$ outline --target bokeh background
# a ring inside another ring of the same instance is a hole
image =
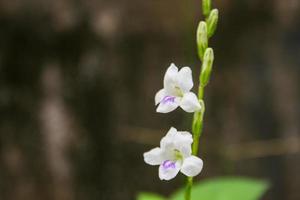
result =
[[[143,161],[142,153],[156,146],[161,138],[172,125],[181,130],[190,130],[191,116],[181,110],[165,115],[155,113],[154,95],[161,88],[164,72],[171,62],[184,66],[192,66],[195,83],[201,67],[196,54],[195,34],[197,23],[201,18],[201,0],[186,1],[178,0],[127,1],[109,0],[0,0],[0,200],[133,200],[139,191],[150,191],[168,195],[184,183],[184,176],[180,175],[169,183],[158,180],[157,168],[146,165]],[[214,47],[216,59],[212,78],[205,95],[206,105],[205,125],[200,144],[200,156],[205,162],[204,170],[196,179],[200,181],[212,177],[231,175],[252,177],[270,181],[271,187],[265,196],[264,200],[300,200],[300,122],[300,27],[300,0],[215,0],[213,5],[220,9],[220,23],[210,45]]]

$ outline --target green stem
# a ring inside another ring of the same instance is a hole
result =
[[[194,113],[192,128],[193,126],[193,140],[192,151],[192,155],[197,155],[199,147],[199,141],[202,131],[203,124],[203,120],[204,108],[203,108],[199,111]],[[193,183],[193,177],[187,177],[187,183],[185,193],[185,200],[190,200],[191,198],[191,191]],[[202,101],[204,97],[204,86],[199,85],[198,92],[198,97],[199,101]],[[203,104],[202,106],[204,106]]]
[[[191,177],[187,177],[186,189],[185,194],[185,200],[190,200],[191,198],[191,191],[193,183],[193,178]]]
[[[197,30],[196,37],[197,46],[199,54],[198,55],[202,63],[201,71],[199,78],[198,99],[201,106],[201,110],[194,113],[192,125],[193,140],[192,151],[192,155],[197,155],[199,148],[199,140],[201,136],[203,127],[203,118],[205,110],[205,105],[203,100],[204,98],[204,90],[209,80],[212,68],[214,57],[213,49],[208,47],[208,39],[213,35],[217,25],[218,19],[218,10],[216,9],[211,10],[211,0],[202,0],[202,11],[206,19],[205,22],[201,21],[198,26]],[[193,184],[193,177],[188,177],[187,180],[185,194],[185,200],[191,200],[191,192]]]
[[[198,98],[199,100],[203,100],[204,94],[204,89],[205,87],[200,84],[198,90]]]
[[[197,155],[199,146],[199,140],[202,132],[203,122],[203,117],[205,109],[203,103],[201,110],[197,112],[194,114],[193,125],[193,141],[192,151],[192,155]],[[203,102],[204,95],[204,91],[205,87],[200,84],[198,90],[198,98],[200,102]]]

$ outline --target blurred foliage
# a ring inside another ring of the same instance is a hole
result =
[[[143,192],[139,194],[138,195],[137,200],[164,200],[165,198],[157,194],[147,192]]]
[[[199,199],[208,200],[259,200],[269,187],[269,184],[265,181],[258,180],[254,179],[239,177],[223,177],[219,178],[211,179],[195,184],[193,188],[192,197],[193,200]],[[155,194],[149,193],[140,193],[137,198],[137,200],[164,200],[161,196]],[[168,199],[173,200],[184,200],[184,192],[186,191],[182,188],[175,193]]]

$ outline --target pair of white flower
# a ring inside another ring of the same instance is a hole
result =
[[[147,164],[154,165],[159,165],[159,178],[162,180],[169,180],[175,177],[180,171],[185,175],[191,177],[198,175],[201,171],[203,167],[203,162],[200,158],[193,156],[191,146],[193,142],[192,135],[188,132],[178,131],[172,127],[168,132],[166,136],[161,139],[160,146],[144,153],[144,159]],[[183,67],[179,72],[177,67],[172,63],[169,68],[168,68],[164,77],[164,88],[159,91],[155,96],[155,105],[159,104],[157,108],[157,112],[166,113],[173,111],[179,106],[187,112],[194,112],[200,110],[201,108],[200,104],[196,95],[189,91],[193,88],[192,72],[189,67]]]

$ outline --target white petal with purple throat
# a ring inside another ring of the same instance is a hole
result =
[[[161,139],[160,143],[160,147],[155,148],[145,153],[144,154],[144,159],[147,164],[154,165],[159,165],[159,178],[162,180],[169,180],[173,178],[177,175],[179,171],[188,176],[195,176],[201,172],[203,165],[203,163],[201,159],[195,156],[191,155],[192,152],[191,147],[193,140],[192,136],[189,132],[183,131],[177,131],[175,128],[171,127],[167,134]]]
[[[179,106],[187,112],[194,112],[200,109],[200,105],[198,101],[197,96],[193,93],[189,91],[193,88],[192,72],[189,67],[184,67],[178,71],[178,68],[172,63],[167,70],[164,77],[164,88],[158,91],[155,96],[155,105],[159,104],[156,111],[160,113],[166,113],[170,112],[174,110]]]
[[[175,96],[165,96],[161,101],[159,105],[156,110],[157,112],[162,113],[167,113],[172,111],[176,109],[179,105],[179,101],[177,97]]]
[[[179,162],[169,161],[171,160],[166,160],[160,165],[159,170],[159,178],[162,180],[168,180],[172,179],[177,175],[180,170],[181,164]]]

